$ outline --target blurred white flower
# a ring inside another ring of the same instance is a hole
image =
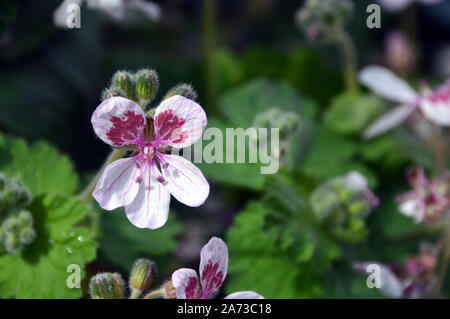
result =
[[[161,12],[159,4],[143,0],[85,0],[86,4],[89,9],[97,10],[103,12],[115,21],[123,21],[129,12],[141,12],[145,17],[151,21],[155,21],[159,20]],[[83,0],[64,0],[60,6],[55,11],[53,15],[53,19],[56,26],[63,28],[67,28],[66,21],[70,14],[67,10],[70,4],[75,4],[79,6],[83,5]]]
[[[407,82],[400,78],[390,70],[383,67],[373,65],[364,68],[359,74],[359,79],[360,83],[366,86],[379,95],[389,100],[400,103],[400,105],[389,111],[376,120],[364,133],[364,137],[368,139],[383,133],[401,124],[415,111],[420,110],[424,117],[439,126],[450,126],[450,82],[447,82],[440,86],[432,90],[424,86],[420,93],[414,91]]]
[[[411,4],[415,2],[426,5],[432,5],[441,2],[441,0],[379,0],[380,4],[382,5],[384,9],[390,12],[396,13],[401,11],[403,10]]]

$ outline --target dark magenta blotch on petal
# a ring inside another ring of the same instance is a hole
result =
[[[113,124],[109,131],[106,134],[113,144],[117,146],[120,146],[127,142],[131,143],[137,140],[139,136],[139,129],[145,125],[145,120],[143,116],[132,111],[127,111],[121,119],[121,117],[113,116],[110,120]]]

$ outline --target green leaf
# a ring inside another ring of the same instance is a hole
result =
[[[304,269],[300,267],[281,250],[275,245],[278,237],[276,230],[262,231],[268,211],[260,203],[252,202],[247,208],[236,216],[233,226],[229,229],[226,237],[230,256],[226,289],[228,293],[245,290],[254,290],[268,298],[307,298],[321,291],[319,282]]]
[[[80,298],[83,292],[78,288],[68,288],[66,282],[68,277],[71,273],[67,272],[67,266],[74,264],[79,266],[81,270],[81,278],[85,276],[84,265],[95,258],[97,245],[92,239],[92,234],[85,229],[76,226],[83,218],[92,213],[86,205],[76,199],[59,195],[42,195],[34,198],[32,202],[27,209],[31,212],[34,218],[34,225],[36,232],[36,239],[22,251],[20,255],[0,254],[0,295],[4,298],[14,297],[21,298]]]
[[[356,93],[344,93],[333,99],[331,105],[325,114],[324,124],[333,131],[342,134],[361,134],[367,127],[383,110],[383,103],[379,98],[372,95],[360,95]]]
[[[262,190],[266,176],[260,173],[261,164],[255,163],[225,163],[225,156],[230,152],[234,152],[235,158],[238,150],[237,143],[234,143],[234,148],[232,149],[230,144],[224,141],[222,154],[223,154],[222,163],[208,163],[204,162],[196,164],[207,178],[220,182],[253,189],[258,190]],[[224,139],[226,135],[226,125],[219,121],[214,119],[209,120],[208,127],[218,128],[221,132]],[[207,145],[213,141],[203,141],[203,149]],[[248,145],[245,149],[246,154],[248,154]]]
[[[293,86],[286,82],[276,82],[270,81],[264,78],[259,78],[248,82],[222,96],[220,103],[221,111],[225,117],[226,121],[235,127],[247,128],[253,126],[253,121],[256,115],[266,111],[271,108],[276,108],[283,111],[293,111],[300,115],[303,120],[312,118],[315,114],[317,106],[310,100],[301,98]]]
[[[77,188],[78,178],[74,170],[73,164],[67,156],[62,155],[53,147],[49,144],[43,141],[38,141],[31,145],[27,145],[23,139],[8,137],[0,135],[0,171],[11,176],[16,176],[29,188],[33,195],[45,193],[54,194],[73,194]]]
[[[370,186],[375,187],[378,182],[376,175],[363,163],[359,161],[356,157],[358,150],[358,144],[351,139],[339,135],[323,127],[319,127],[316,132],[312,142],[304,160],[301,166],[301,170],[308,176],[314,178],[319,181],[323,181],[334,177],[342,175],[354,170],[359,172],[367,178]]]
[[[175,237],[180,233],[182,228],[179,222],[175,218],[172,211],[169,215],[168,223],[158,230],[142,229],[133,226],[127,219],[123,209],[118,209],[112,212],[102,211],[100,223],[102,231],[100,241],[100,251],[108,260],[117,265],[127,269],[139,258],[145,257],[152,258],[165,255],[172,252],[176,249],[176,244]]]
[[[230,141],[226,139],[226,128],[241,128],[245,130],[254,126],[254,118],[274,107],[287,112],[293,112],[299,116],[300,128],[285,139],[288,145],[283,164],[292,169],[301,158],[309,137],[309,131],[312,126],[312,121],[316,115],[317,107],[313,101],[301,98],[290,84],[283,82],[274,82],[261,78],[249,82],[237,88],[230,91],[222,97],[220,105],[226,121],[224,122],[214,119],[209,119],[208,127],[220,129],[224,138],[223,155],[235,153],[235,163],[225,163],[225,158],[221,159],[223,163],[199,164],[206,177],[221,182],[257,190],[261,190],[267,177],[261,173],[261,167],[271,164],[253,163],[236,163],[236,155],[238,151],[238,145],[234,142],[234,148],[231,148]],[[244,152],[249,155],[248,140]],[[209,144],[209,141],[203,141],[203,147]]]

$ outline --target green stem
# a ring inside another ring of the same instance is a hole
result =
[[[215,0],[203,0],[203,36],[204,64],[204,75],[207,107],[211,114],[216,114],[217,110],[217,87],[215,65],[215,52],[216,32],[215,9]]]
[[[344,67],[344,75],[346,86],[348,91],[353,92],[358,92],[357,78],[356,73],[356,52],[354,46],[353,41],[347,32],[343,30],[338,30],[336,37],[337,42],[339,45],[341,50],[343,67]]]
[[[432,128],[431,129],[431,138],[430,143],[433,153],[437,170],[439,174],[444,174],[446,171],[444,160],[444,156],[442,146],[440,135],[439,128],[436,124],[432,123],[431,124]]]
[[[110,154],[101,168],[92,180],[79,196],[78,195],[79,199],[86,203],[89,203],[92,198],[92,194],[96,186],[99,179],[100,179],[101,175],[106,167],[108,165],[114,161],[121,158],[125,155],[126,151],[122,150],[114,149]]]
[[[433,293],[434,296],[439,296],[445,279],[448,267],[450,260],[450,226],[447,220],[447,228],[442,238],[442,249],[439,267],[438,267],[437,271],[437,276],[436,285],[434,286]]]
[[[164,295],[164,290],[162,289],[158,290],[156,290],[149,293],[145,296],[144,295],[143,299],[154,299],[158,297],[160,297]]]

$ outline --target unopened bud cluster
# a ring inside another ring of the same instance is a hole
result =
[[[3,250],[11,254],[17,254],[27,245],[33,241],[35,237],[35,231],[33,227],[33,218],[30,212],[24,208],[31,202],[31,195],[29,191],[18,178],[9,178],[0,173],[0,246],[3,246]]]
[[[296,113],[289,111],[284,111],[274,107],[269,109],[266,111],[256,115],[253,121],[253,127],[257,129],[257,135],[251,137],[251,141],[255,144],[261,141],[272,141],[271,136],[260,136],[259,128],[268,128],[267,134],[272,134],[271,129],[275,128],[278,129],[279,141],[278,150],[274,150],[275,145],[270,145],[272,155],[276,151],[281,159],[283,159],[286,152],[289,147],[289,144],[292,136],[297,132],[301,125],[301,120]]]
[[[90,289],[90,294],[92,299],[119,299],[123,298],[124,294],[125,287],[123,279],[119,273],[101,273],[91,278],[89,287]]]
[[[345,25],[352,15],[353,11],[353,3],[348,0],[307,0],[302,8],[299,9],[296,14],[296,23],[302,30],[306,34],[308,38],[314,41],[328,41],[333,40],[337,31]]]
[[[145,109],[149,103],[155,99],[159,88],[159,77],[156,71],[151,69],[141,69],[134,73],[127,71],[118,71],[113,75],[110,86],[103,91],[102,96],[102,100],[117,96],[121,96],[134,101],[141,105]],[[192,100],[197,99],[197,94],[190,85],[183,83],[171,88],[164,97],[163,100],[175,95],[180,95]]]
[[[172,299],[176,298],[175,290],[170,280],[163,284],[162,287],[148,293],[148,295],[142,296],[145,292],[149,291],[152,286],[156,273],[155,263],[147,259],[138,259],[134,264],[130,274],[128,281],[131,292],[129,298],[132,299],[137,299],[141,297],[148,299],[159,297],[167,299]],[[89,289],[90,295],[92,299],[121,299],[126,298],[125,291],[125,282],[119,273],[100,273],[90,279]]]
[[[333,234],[342,239],[347,240],[359,239],[358,235],[365,236],[364,224],[363,220],[372,210],[378,204],[378,200],[368,187],[367,182],[363,176],[356,172],[352,172],[344,176],[335,178],[328,181],[316,188],[310,196],[310,203],[314,214],[318,220],[322,221],[330,227]]]

